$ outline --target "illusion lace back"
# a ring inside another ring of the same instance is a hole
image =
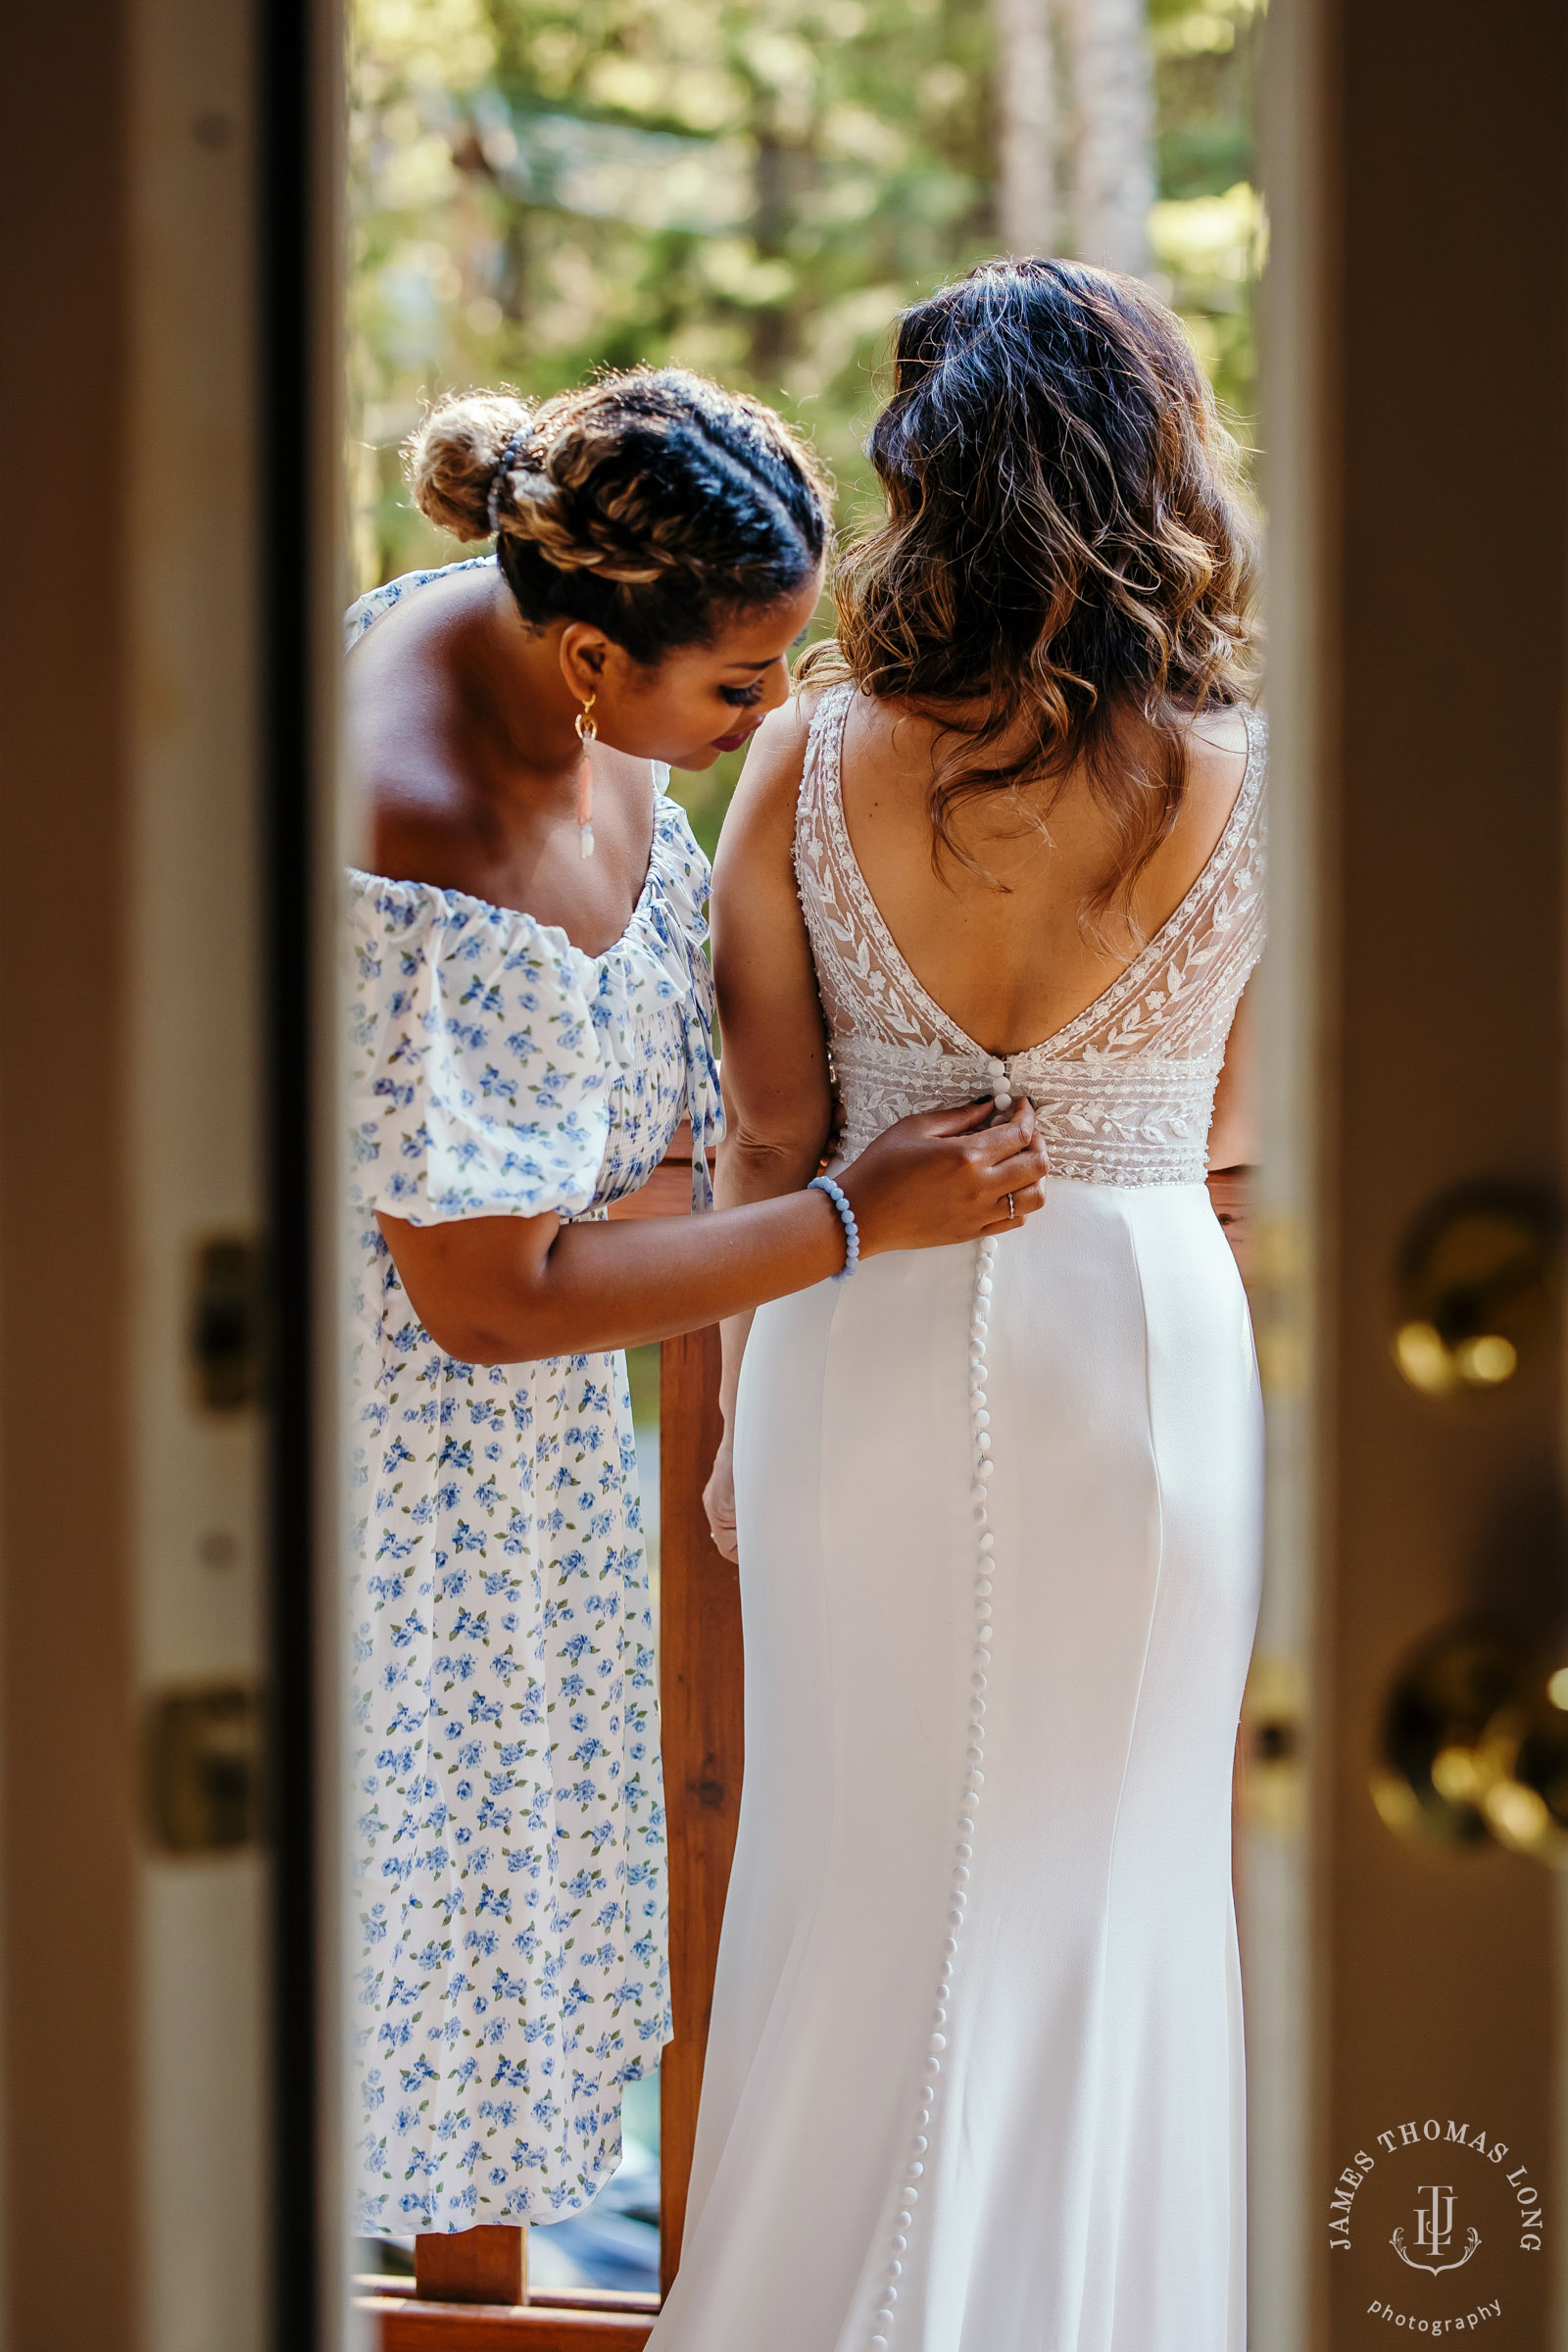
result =
[[[838,1110],[840,1157],[853,1158],[886,1128],[909,1112],[960,1104],[991,1091],[1001,1073],[1034,1103],[1054,1175],[1113,1186],[1202,1182],[1215,1088],[1235,1008],[1263,944],[1265,725],[1258,715],[1245,711],[1250,751],[1243,782],[1215,851],[1183,901],[1125,970],[1092,1004],[1049,1038],[1011,1057],[990,1056],[935,1004],[906,962],[870,896],[850,841],[842,801],[841,755],[854,687],[846,683],[825,694],[812,720],[797,814],[794,862],[828,1031]]]

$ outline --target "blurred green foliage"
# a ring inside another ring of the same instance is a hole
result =
[[[1254,297],[1266,254],[1266,223],[1256,182],[1256,121],[1265,22],[1263,0],[1221,0],[1196,9],[1185,0],[1150,0],[1150,32],[1155,59],[1157,198],[1151,217],[1151,237],[1163,294],[1179,309],[1231,421],[1250,448],[1257,413]]]
[[[989,15],[969,0],[357,0],[352,81],[351,477],[360,585],[456,554],[409,507],[397,450],[427,399],[448,389],[502,382],[546,395],[603,367],[674,360],[760,393],[811,434],[836,474],[845,523],[873,509],[876,490],[860,447],[876,402],[876,368],[901,306],[993,249],[994,62]],[[1251,301],[1265,235],[1253,179],[1253,102],[1263,20],[1259,0],[1151,0],[1160,197],[1150,221],[1158,277],[1245,435],[1256,408]],[[737,761],[676,783],[710,849]]]

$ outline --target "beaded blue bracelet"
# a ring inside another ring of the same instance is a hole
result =
[[[831,1278],[837,1281],[847,1279],[855,1273],[859,1261],[859,1239],[857,1221],[851,1203],[838,1184],[828,1176],[818,1175],[812,1179],[808,1189],[817,1189],[827,1196],[835,1208],[844,1227],[846,1242],[846,1257],[844,1267]]]

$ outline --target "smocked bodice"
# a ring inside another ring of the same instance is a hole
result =
[[[1008,1057],[989,1055],[933,1002],[896,946],[867,888],[849,837],[842,802],[841,756],[853,685],[824,694],[812,720],[797,812],[794,861],[829,1039],[839,1124],[838,1156],[848,1160],[905,1114],[971,1102],[1005,1081],[1034,1103],[1053,1175],[1113,1186],[1202,1182],[1215,1089],[1236,1005],[1263,945],[1265,725],[1247,711],[1249,754],[1241,789],[1214,852],[1178,907],[1110,987],[1049,1039]]]

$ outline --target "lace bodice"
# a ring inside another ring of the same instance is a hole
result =
[[[1070,1022],[1027,1051],[1004,1057],[988,1055],[928,996],[896,946],[865,884],[849,836],[842,802],[840,754],[854,687],[843,684],[824,695],[812,721],[797,811],[794,864],[828,1032],[839,1122],[838,1157],[852,1158],[888,1126],[912,1111],[956,1105],[994,1090],[1001,1078],[1034,1102],[1054,1176],[1120,1186],[1202,1182],[1215,1088],[1236,1004],[1263,945],[1265,722],[1245,712],[1250,749],[1242,787],[1215,850],[1183,901],[1116,981]]]

